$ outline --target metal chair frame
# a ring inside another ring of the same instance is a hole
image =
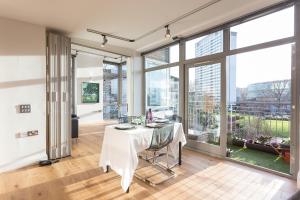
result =
[[[176,176],[176,174],[172,169],[176,164],[175,165],[170,167],[169,164],[169,145],[172,141],[173,140],[174,128],[174,124],[169,124],[161,128],[165,128],[167,126],[173,126],[170,133],[168,134],[172,134],[167,136],[168,140],[166,144],[153,145],[153,141],[155,136],[155,131],[158,131],[159,128],[154,130],[150,147],[146,150],[146,159],[141,156],[138,157],[146,161],[155,167],[167,172],[169,174],[167,179],[165,179],[161,181],[155,183],[150,180],[150,178],[159,174],[162,173],[161,171],[152,175],[143,177],[136,173],[135,172],[135,177],[136,177],[141,180],[148,183],[153,186],[163,183]],[[157,162],[157,159],[162,156],[163,156],[166,155],[166,160],[167,166],[164,166]],[[166,147],[167,151],[166,153],[158,154],[157,153]],[[148,157],[148,152],[153,152],[153,156],[149,158]],[[144,168],[149,166],[145,166],[140,168],[135,171],[137,171]]]

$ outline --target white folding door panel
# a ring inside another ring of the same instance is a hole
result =
[[[49,33],[47,37],[47,61],[48,93],[48,139],[47,143],[48,153],[49,159],[55,159],[63,157],[69,156],[71,152],[71,133],[70,96],[70,76],[71,78],[70,55],[71,48],[70,45],[70,39],[66,37],[57,34]]]

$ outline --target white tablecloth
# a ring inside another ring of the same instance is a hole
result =
[[[104,136],[100,161],[99,165],[106,171],[106,166],[111,166],[109,167],[122,177],[121,181],[121,185],[125,192],[127,191],[133,178],[136,169],[138,165],[138,153],[143,151],[150,146],[153,132],[153,129],[140,126],[135,129],[127,130],[118,130],[114,128],[115,124],[110,126],[106,126]],[[179,158],[178,157],[179,147],[179,142],[181,142],[183,147],[186,143],[186,140],[181,123],[174,123],[174,138],[170,146],[170,150],[175,159]]]

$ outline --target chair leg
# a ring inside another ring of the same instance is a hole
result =
[[[169,170],[169,145],[167,145],[167,155],[166,153],[167,161],[167,167]]]

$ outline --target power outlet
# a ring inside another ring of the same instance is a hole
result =
[[[31,105],[29,104],[21,104],[23,105],[19,105],[19,113],[31,113]]]
[[[32,130],[30,131],[20,132],[15,134],[15,137],[18,138],[23,138],[33,136],[35,136],[39,134],[38,131],[39,130]]]
[[[27,131],[27,136],[33,136],[38,135],[38,130],[34,130],[30,131]]]

